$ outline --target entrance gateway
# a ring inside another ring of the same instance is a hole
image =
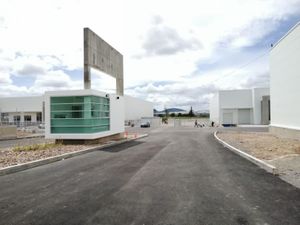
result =
[[[124,133],[124,105],[123,64],[123,56],[116,50],[91,30],[88,28],[84,28],[84,89],[80,90],[53,91],[45,93],[45,137],[50,139],[65,140],[88,140],[101,138],[109,136],[118,137]],[[91,89],[91,68],[97,69],[115,78],[116,80],[116,94],[109,94],[99,91]]]

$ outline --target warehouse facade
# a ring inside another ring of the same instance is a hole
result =
[[[270,113],[269,106],[270,108],[269,92],[269,88],[256,88],[252,89],[232,90],[221,90],[216,93],[210,102],[210,120],[214,122],[219,125],[238,125],[242,124],[265,125],[269,124],[270,118]]]
[[[285,35],[274,45],[270,52],[270,78],[271,108],[271,120],[270,131],[275,134],[288,137],[300,139],[300,106],[299,102],[300,92],[300,21]]]
[[[5,125],[7,124],[11,124],[19,126],[28,125],[33,125],[43,123],[45,118],[44,117],[45,108],[44,107],[44,95],[40,96],[17,97],[0,98],[0,114],[1,118],[0,122]]]

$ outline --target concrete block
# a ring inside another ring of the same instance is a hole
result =
[[[0,126],[0,139],[8,139],[17,138],[17,127],[15,126]]]

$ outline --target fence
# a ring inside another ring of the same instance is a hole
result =
[[[15,126],[19,128],[20,127],[25,127],[34,126],[39,127],[37,126],[41,127],[44,127],[44,123],[40,122],[32,122],[28,121],[20,122],[16,121],[14,122],[10,122],[2,121],[1,123],[0,121],[0,126]]]

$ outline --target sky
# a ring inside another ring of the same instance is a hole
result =
[[[125,94],[153,102],[156,109],[175,107],[186,109],[208,110],[210,98],[220,89],[239,89],[269,86],[269,53],[271,44],[275,43],[300,20],[300,0],[187,0],[183,1],[177,0],[64,0],[0,0],[0,97],[41,95],[46,91],[83,89],[83,27],[89,27],[124,56],[124,72]],[[113,78],[96,70],[92,70],[92,89],[114,92],[115,82]]]

